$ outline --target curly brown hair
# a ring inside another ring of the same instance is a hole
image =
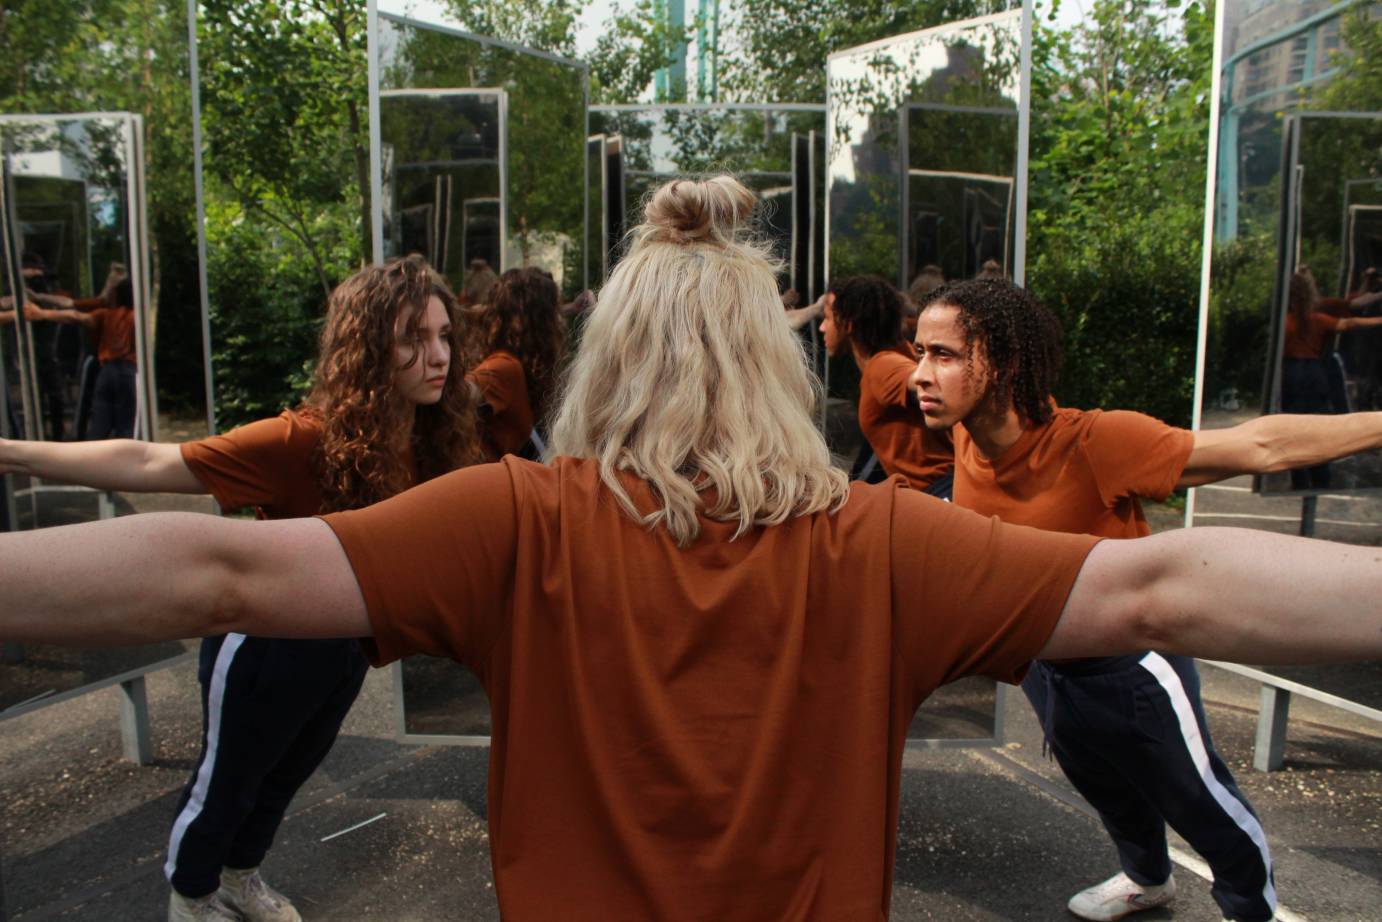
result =
[[[971,280],[948,283],[931,291],[921,303],[922,310],[932,306],[948,306],[958,309],[958,322],[964,331],[969,367],[972,371],[974,351],[981,348],[991,375],[987,385],[994,400],[1000,405],[1010,404],[1024,420],[1034,425],[1041,425],[1053,418],[1052,396],[1063,359],[1061,327],[1056,316],[1030,292],[1003,278],[978,278]]]
[[[484,460],[477,428],[475,401],[464,379],[466,369],[461,357],[455,299],[446,284],[420,257],[411,256],[362,269],[338,285],[329,298],[313,388],[300,409],[320,421],[322,428],[317,460],[324,498],[323,512],[362,508],[403,491],[414,484],[404,448],[410,448],[420,481]],[[441,399],[434,405],[416,405],[414,416],[405,396],[396,389],[395,325],[401,310],[414,307],[403,335],[412,338],[432,296],[441,300],[451,321],[451,358]]]
[[[540,269],[529,267],[504,271],[491,292],[491,303],[485,317],[485,355],[504,350],[518,358],[524,369],[534,420],[544,421],[555,389],[565,351],[565,331],[559,313],[559,293],[553,277]]]

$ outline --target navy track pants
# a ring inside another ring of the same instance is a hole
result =
[[[175,891],[192,899],[218,890],[222,867],[241,869],[256,867],[263,861],[292,798],[329,753],[343,721],[361,688],[368,665],[356,640],[277,640],[231,634],[202,640],[199,674],[203,706],[203,749],[195,770],[182,794],[171,833],[165,873]]]
[[[1162,884],[1172,873],[1165,828],[1169,824],[1204,858],[1213,871],[1212,895],[1227,919],[1245,922],[1266,922],[1275,916],[1276,898],[1269,848],[1258,818],[1213,747],[1200,696],[1199,678],[1193,659],[1149,652],[1141,655],[1060,664],[1034,663],[1022,685],[1041,722],[1052,750],[1068,779],[1096,810],[1116,846],[1124,873],[1142,885]]]

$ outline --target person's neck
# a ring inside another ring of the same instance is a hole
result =
[[[1002,410],[979,410],[961,422],[965,428],[981,456],[990,461],[1000,456],[1020,439],[1025,429],[1024,423],[1013,407],[1010,405]]]

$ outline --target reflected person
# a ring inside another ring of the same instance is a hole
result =
[[[855,276],[835,282],[827,293],[820,327],[827,351],[833,356],[851,354],[860,371],[858,423],[864,441],[851,474],[852,479],[882,480],[884,476],[901,475],[911,487],[948,500],[954,461],[949,435],[931,431],[926,425],[909,382],[918,358],[910,340],[903,338],[903,294],[879,276]]]
[[[466,468],[363,510],[295,521],[249,522],[182,514],[151,514],[0,538],[0,638],[74,644],[119,643],[231,630],[264,635],[363,637],[376,664],[418,651],[468,662],[487,688],[493,719],[488,819],[498,911],[508,921],[648,919],[885,919],[890,907],[906,732],[916,708],[936,686],[974,673],[1018,680],[1030,659],[1089,657],[1149,648],[1247,661],[1329,661],[1382,656],[1382,565],[1371,551],[1258,532],[1200,528],[1128,542],[1043,532],[980,517],[900,485],[849,485],[811,418],[815,388],[797,339],[782,321],[770,257],[749,240],[755,196],[728,176],[660,187],[595,308],[554,425],[551,464],[515,460]]]
[[[1346,412],[1347,406],[1340,407],[1338,392],[1342,390],[1342,369],[1334,349],[1334,335],[1370,328],[1382,327],[1382,317],[1339,316],[1323,311],[1317,285],[1309,267],[1301,266],[1290,278],[1288,288],[1288,307],[1284,328],[1281,386],[1281,411],[1290,414],[1328,414]],[[1332,486],[1332,472],[1329,462],[1322,462],[1305,469],[1291,470],[1292,489],[1322,489]],[[1368,293],[1352,299],[1352,304],[1362,308],[1382,298],[1382,293]]]
[[[53,441],[62,441],[66,434],[66,404],[64,392],[66,388],[59,355],[60,327],[46,320],[36,320],[29,328],[32,339],[32,354],[35,364],[34,373],[42,406],[40,411],[47,421],[46,438]],[[43,295],[50,291],[52,282],[41,254],[27,250],[21,257],[22,273],[25,287],[34,294]]]
[[[559,313],[559,293],[553,277],[534,266],[505,271],[490,290],[490,306],[475,316],[477,345],[482,358],[466,376],[476,386],[485,445],[490,460],[497,460],[506,454],[517,454],[536,459],[545,443],[545,417],[557,388],[557,381],[565,350],[565,328]]]

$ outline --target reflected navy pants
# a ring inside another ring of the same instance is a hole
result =
[[[196,769],[182,794],[171,833],[165,873],[175,891],[192,899],[217,891],[222,867],[241,869],[257,867],[265,857],[291,799],[327,755],[362,684],[368,666],[356,640],[275,640],[232,634],[202,640],[199,673],[203,706],[203,747]]]
[[[1276,902],[1271,860],[1265,834],[1253,810],[1214,749],[1200,698],[1199,678],[1193,659],[1151,653],[1062,664],[1034,663],[1022,686],[1038,715],[1051,748],[1066,776],[1098,813],[1117,848],[1123,871],[1141,885],[1161,884],[1172,874],[1165,829],[1168,823],[1207,861],[1214,875],[1211,893],[1227,920],[1266,922],[1274,917]]]

